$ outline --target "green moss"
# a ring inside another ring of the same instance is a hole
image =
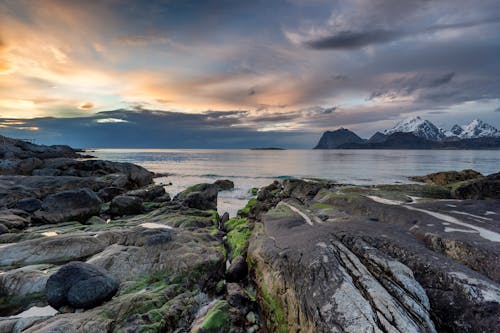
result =
[[[203,321],[195,332],[213,333],[217,333],[221,332],[226,331],[230,328],[231,322],[229,315],[229,304],[225,301],[219,301],[209,310],[205,317]]]
[[[260,294],[262,302],[262,305],[267,313],[268,320],[272,323],[274,332],[286,333],[288,331],[285,317],[285,313],[281,305],[280,301],[269,292],[266,287],[262,282],[259,286],[260,288]]]
[[[250,191],[251,194],[255,196],[256,195],[258,194],[259,189],[257,188],[252,188]]]
[[[4,296],[0,297],[0,316],[7,316],[12,315],[25,307],[29,306],[30,304],[34,304],[44,301],[46,296],[45,292],[36,292],[38,293],[33,293],[25,295],[20,296],[16,295],[8,296]]]
[[[238,216],[243,218],[248,217],[252,208],[256,205],[257,201],[255,198],[251,198],[243,209],[240,209],[238,212]]]
[[[332,208],[332,206],[327,204],[317,203],[318,204],[314,204],[314,208],[317,209],[325,209]]]
[[[155,202],[144,202],[143,205],[146,210],[152,210],[157,209],[163,206],[163,203]]]
[[[225,225],[228,231],[227,236],[227,241],[231,255],[231,258],[234,258],[239,255],[243,255],[245,253],[248,246],[249,239],[251,235],[251,231],[248,225],[246,218],[232,218],[227,221]]]

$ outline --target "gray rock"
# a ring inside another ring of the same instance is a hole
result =
[[[32,213],[42,208],[42,201],[39,200],[35,198],[25,198],[18,200],[15,206],[16,210],[17,209],[23,210],[27,212]]]
[[[452,194],[455,198],[462,199],[474,199],[478,200],[487,199],[500,199],[500,172],[498,173],[492,174],[486,177],[477,179],[470,182],[462,185],[455,189],[455,190]]]
[[[103,202],[108,202],[112,200],[115,197],[122,194],[125,191],[121,188],[117,187],[106,187],[104,188],[99,190],[97,193]]]
[[[220,190],[218,191],[222,191],[234,189],[234,182],[233,182],[230,180],[225,179],[223,180],[216,180],[214,183],[214,185]]]
[[[84,222],[90,217],[99,213],[102,202],[95,192],[87,188],[65,191],[50,195],[43,200],[41,210],[36,212],[34,217],[47,223],[57,223],[74,220]]]
[[[144,201],[156,201],[157,198],[161,197],[166,194],[166,192],[163,185],[157,185],[153,184],[136,190],[129,191],[124,195],[131,196],[132,196],[140,198]]]
[[[53,168],[43,168],[41,169],[37,169],[33,170],[32,175],[35,176],[59,176],[62,174],[60,170]]]
[[[219,187],[214,184],[203,183],[192,186],[177,195],[174,199],[181,202],[185,206],[202,210],[217,209],[217,198],[219,190]]]
[[[236,283],[228,283],[227,286],[226,299],[231,306],[237,309],[246,314],[248,307],[250,304],[250,300],[241,286]]]
[[[140,198],[131,196],[121,195],[114,198],[111,202],[109,212],[110,214],[115,216],[128,215],[138,214],[142,212],[144,208],[143,206],[143,202]]]
[[[232,260],[230,265],[228,269],[227,268],[226,277],[227,281],[232,282],[238,282],[246,278],[248,273],[248,268],[247,263],[244,257],[242,256],[237,256]]]
[[[57,309],[65,305],[69,305],[75,308],[82,308],[87,309],[92,308],[112,298],[119,288],[118,282],[105,270],[96,266],[87,263],[77,262],[71,262],[61,267],[55,274],[51,275],[47,282],[46,286],[47,298],[50,305]]]

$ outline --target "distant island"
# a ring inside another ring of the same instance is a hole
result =
[[[500,131],[494,127],[478,119],[473,120],[471,123],[463,126],[455,125],[449,130],[445,130],[436,126],[431,122],[417,116],[406,119],[398,123],[392,128],[381,132],[377,132],[369,139],[364,139],[360,137],[355,133],[347,129],[343,128],[333,131],[325,131],[314,149],[500,149]]]
[[[260,148],[252,148],[249,150],[286,150],[285,148],[273,147],[264,147]]]

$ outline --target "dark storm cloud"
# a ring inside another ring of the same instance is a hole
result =
[[[371,31],[358,32],[348,31],[340,32],[332,36],[325,37],[315,40],[303,42],[305,45],[313,49],[321,50],[328,49],[354,49],[373,44],[384,43],[394,40],[400,37],[402,33],[384,30],[375,30]]]
[[[450,83],[455,75],[455,72],[451,72],[440,75],[438,74],[427,74],[407,75],[397,79],[393,80],[386,85],[386,87],[373,92],[370,96],[369,100],[381,97],[397,98],[403,96],[408,96],[412,94],[417,90],[422,89],[429,89],[438,87]]]
[[[68,118],[59,118],[49,117],[24,120],[22,128],[14,124],[19,121],[12,119],[0,119],[0,124],[6,124],[2,129],[2,135],[33,139],[38,143],[49,144],[57,144],[64,143],[77,147],[137,148],[143,147],[154,148],[243,148],[262,147],[271,145],[300,148],[310,148],[317,138],[317,133],[299,132],[259,132],[252,126],[241,126],[241,122],[246,118],[236,116],[244,114],[240,111],[226,112],[208,111],[202,114],[191,114],[145,110],[140,111],[117,110],[106,112],[102,112],[90,117]],[[35,127],[39,129],[30,131],[26,129]]]

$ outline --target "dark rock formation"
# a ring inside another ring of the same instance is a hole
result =
[[[447,171],[434,173],[423,176],[414,176],[408,178],[413,181],[440,185],[447,185],[458,182],[475,179],[483,177],[481,173],[473,170],[467,169],[468,170],[456,171]]]
[[[459,199],[500,199],[500,173],[495,173],[483,178],[476,179],[472,181],[458,186],[453,192],[453,196]]]
[[[343,144],[350,143],[354,143],[363,144],[364,140],[352,132],[347,129],[342,128],[338,130],[324,132],[318,143],[314,149],[335,149],[339,148]]]
[[[50,195],[43,200],[41,210],[35,212],[35,216],[37,219],[47,223],[57,223],[74,220],[82,222],[86,221],[88,218],[99,213],[102,202],[95,192],[87,188],[65,191]]]
[[[144,201],[156,201],[158,198],[163,197],[167,194],[166,193],[164,186],[160,185],[156,185],[154,184],[135,190],[129,191],[124,195],[138,197],[142,199]]]
[[[227,281],[232,282],[238,282],[246,278],[248,273],[248,267],[245,258],[242,256],[236,256],[231,262],[230,266],[229,267],[226,272],[226,277]]]
[[[116,197],[111,201],[109,213],[114,216],[129,215],[138,214],[142,212],[144,208],[143,207],[143,201],[138,197],[123,195],[121,195]]]
[[[23,198],[25,199],[21,199],[16,203],[15,208],[23,210],[27,212],[32,213],[42,208],[42,202],[39,200],[35,198]]]
[[[295,331],[330,332],[333,326],[344,332],[376,331],[414,332],[479,332],[496,331],[500,321],[497,315],[500,310],[500,284],[499,257],[500,227],[495,216],[500,215],[500,205],[493,201],[434,201],[430,197],[422,203],[407,203],[408,186],[378,187],[337,187],[329,185],[315,191],[299,192],[299,198],[291,190],[274,192],[274,199],[269,194],[259,198],[256,207],[272,209],[258,213],[248,251],[248,261],[251,265],[251,274],[258,290],[258,298],[268,331]]]
[[[51,275],[47,282],[46,288],[48,303],[53,307],[58,309],[66,304],[74,308],[80,308],[89,309],[101,304],[102,302],[110,300],[117,291],[119,286],[117,281],[105,270],[94,265],[80,262],[71,262],[62,266],[55,274]]]
[[[206,210],[207,209],[217,209],[217,200],[218,192],[222,190],[226,190],[234,187],[234,182],[227,180],[219,180],[212,184],[207,183],[194,185],[180,193],[176,195],[175,200],[190,208],[194,208]]]

